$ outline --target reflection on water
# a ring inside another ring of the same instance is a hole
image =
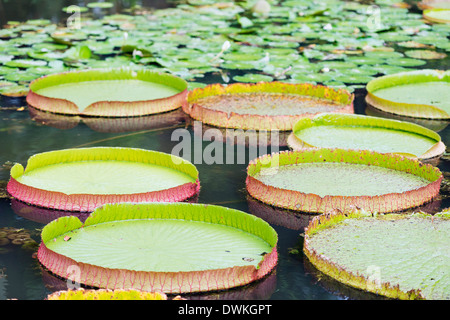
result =
[[[26,21],[32,19],[47,19],[55,23],[64,23],[70,15],[63,12],[61,8],[67,7],[73,5],[84,7],[90,2],[102,2],[100,1],[68,0],[8,0],[10,1],[0,0],[0,25],[2,26],[9,21]],[[106,14],[111,14],[123,12],[123,10],[139,6],[146,8],[155,9],[167,8],[167,7],[172,5],[171,1],[163,0],[116,0],[113,7],[107,10],[93,9],[93,15],[98,18],[102,17]]]

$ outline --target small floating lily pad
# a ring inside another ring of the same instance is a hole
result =
[[[322,149],[306,149],[298,151],[282,152],[270,155],[266,155],[251,161],[247,169],[247,177],[246,184],[249,194],[253,197],[270,205],[299,211],[321,213],[336,209],[345,210],[351,207],[359,207],[372,212],[389,212],[405,210],[409,208],[421,205],[433,199],[439,192],[442,175],[439,169],[428,164],[424,165],[419,161],[393,154],[383,154],[366,150]]]
[[[51,272],[61,277],[68,278],[68,266],[78,267],[80,271],[80,283],[94,287],[105,289],[132,289],[150,292],[176,293],[199,292],[227,289],[248,284],[265,276],[277,265],[277,235],[274,229],[262,219],[238,210],[211,205],[183,203],[123,203],[106,205],[95,210],[82,225],[78,218],[73,216],[63,217],[51,222],[43,228],[41,245],[38,254],[39,262]]]
[[[4,86],[0,87],[0,95],[7,97],[14,98],[21,98],[26,97],[29,91],[29,90],[28,86],[22,85],[7,85],[9,86]]]
[[[366,102],[373,107],[389,113],[418,118],[437,119],[450,119],[450,99],[449,95],[450,91],[450,75],[449,71],[434,70],[416,70],[408,72],[404,72],[383,76],[370,81],[367,85],[367,91]]]
[[[145,70],[134,71],[130,69],[99,69],[68,72],[49,75],[35,80],[30,85],[30,93],[27,97],[27,102],[32,106],[38,109],[55,113],[75,115],[113,117],[140,116],[164,112],[176,109],[185,103],[187,92],[187,83],[182,79],[172,75]]]
[[[15,164],[11,169],[11,177],[7,187],[9,194],[20,201],[43,207],[69,211],[92,212],[97,206],[107,203],[132,201],[139,202],[162,201],[183,201],[197,194],[199,190],[198,172],[194,165],[180,158],[160,152],[130,148],[118,148],[96,147],[53,151],[36,154],[29,159],[25,171],[21,164]]]
[[[295,84],[276,82],[261,82],[256,84],[250,84],[236,83],[226,86],[218,84],[209,85],[203,88],[197,88],[190,92],[188,98],[188,104],[182,109],[193,118],[213,126],[231,128],[262,130],[277,130],[286,131],[291,130],[293,124],[303,117],[311,117],[320,112],[332,112],[353,113],[353,95],[345,89],[335,89],[323,86],[304,83],[300,84]]]
[[[434,215],[419,213],[407,215],[391,214],[373,216],[367,212],[353,210],[353,212],[334,213],[315,217],[306,230],[303,251],[313,265],[318,269],[329,276],[347,285],[366,291],[391,298],[406,300],[416,299],[439,300],[450,300],[450,294],[448,290],[450,275],[448,266],[450,262],[448,254],[448,236],[450,229],[450,217],[448,210]]]
[[[307,118],[299,120],[294,126],[288,141],[289,146],[295,150],[300,150],[304,148],[329,148],[352,149],[370,150],[382,153],[398,153],[413,158],[418,158],[422,160],[430,159],[441,156],[445,151],[445,147],[439,135],[433,131],[421,126],[407,122],[353,114],[344,115],[338,114],[329,114],[323,113],[311,119]]]
[[[450,9],[450,1],[446,0],[422,0],[417,4],[419,8],[423,10],[428,9]]]

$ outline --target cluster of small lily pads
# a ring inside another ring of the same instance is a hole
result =
[[[155,10],[130,10],[130,14],[109,14],[110,3],[92,3],[85,7],[80,7],[80,25],[55,24],[48,20],[9,21],[0,32],[0,95],[17,97],[25,96],[30,82],[40,76],[78,69],[112,67],[149,68],[174,74],[188,81],[191,88],[204,86],[210,81],[226,83],[237,82],[253,82],[277,80],[294,83],[319,83],[334,87],[345,87],[351,91],[363,87],[374,77],[426,66],[431,59],[444,59],[450,49],[449,24],[432,24],[425,21],[420,10],[413,11],[397,0],[377,0],[370,3],[330,0],[323,1],[291,0],[221,2],[206,0],[187,0],[171,8]],[[99,8],[104,11],[104,17],[99,19],[92,17],[92,8]],[[70,18],[69,8],[64,9]]]

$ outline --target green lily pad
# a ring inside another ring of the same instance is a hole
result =
[[[8,192],[20,201],[43,207],[61,210],[72,211],[91,212],[97,205],[106,203],[134,201],[140,202],[147,201],[183,201],[195,195],[198,191],[199,184],[197,170],[192,164],[177,157],[157,152],[128,148],[103,148],[102,147],[53,151],[35,155],[29,159],[26,171],[21,164],[16,164],[11,170],[11,178],[8,184]],[[150,185],[147,181],[154,181]]]
[[[427,59],[425,60],[432,59],[442,59],[448,56],[444,53],[440,53],[435,51],[429,50],[407,50],[406,52],[405,50],[405,55],[411,58],[422,59]]]
[[[116,290],[104,289],[87,289],[81,288],[76,290],[63,290],[51,293],[52,294],[48,295],[46,300],[167,300],[167,296],[163,293],[155,292],[143,292],[139,290],[126,290],[120,289]]]
[[[34,80],[39,77],[37,74],[33,74],[27,71],[17,71],[17,72],[4,75],[5,80],[17,82],[30,82]]]
[[[63,7],[62,10],[63,12],[68,13],[73,13],[75,12],[84,13],[89,11],[89,9],[88,7],[78,6],[71,6],[67,7]]]
[[[0,87],[0,95],[7,97],[16,98],[20,98],[24,97],[28,94],[29,90],[29,87],[24,85],[7,85],[9,86]]]
[[[223,68],[225,69],[246,70],[250,70],[255,69],[255,64],[248,62],[235,61],[233,62],[225,62],[220,65],[222,69]]]
[[[383,111],[401,115],[419,118],[440,119],[449,119],[450,107],[448,94],[450,91],[450,84],[447,72],[436,70],[426,70],[421,70],[406,72],[383,76],[373,80],[367,84],[367,88],[368,94],[366,98],[367,103],[372,106]]]
[[[354,211],[323,216],[313,220],[305,231],[304,252],[309,259],[319,270],[345,284],[359,289],[392,298],[409,300],[414,299],[445,300],[450,299],[448,288],[450,276],[448,266],[450,262],[447,253],[447,237],[450,226],[450,217],[447,211],[432,216],[424,214],[401,215],[395,214],[371,216],[371,214],[361,211]]]
[[[49,223],[42,231],[42,241],[38,256],[39,261],[57,275],[66,277],[64,261],[69,260],[79,268],[82,280],[85,285],[109,289],[136,289],[147,292],[185,293],[221,290],[244,285],[264,277],[275,267],[277,260],[277,235],[270,225],[260,218],[237,210],[217,206],[187,203],[154,203],[140,204],[126,203],[106,205],[98,209],[89,216],[83,224],[74,216],[63,217]],[[86,277],[93,269],[97,270],[93,277]]]
[[[300,150],[307,147],[322,148],[330,148],[351,149],[370,150],[383,153],[398,153],[413,158],[419,158],[422,160],[438,157],[445,152],[445,146],[442,142],[440,136],[433,131],[418,125],[400,121],[360,115],[343,115],[323,113],[312,118],[301,119],[294,125],[292,133],[289,138],[288,143],[293,150]]]
[[[347,84],[366,84],[375,78],[368,75],[361,74],[357,74],[349,72],[349,74],[345,74],[334,76],[334,80],[346,83]]]
[[[107,2],[92,2],[85,5],[89,8],[97,8],[106,9],[111,8],[115,5],[113,3]]]
[[[412,58],[391,58],[386,60],[386,64],[396,66],[401,66],[410,67],[417,66],[421,66],[426,64],[426,61],[424,60]]]
[[[241,76],[239,75],[233,77],[233,80],[239,82],[253,83],[262,82],[269,82],[273,80],[273,77],[267,75],[259,74],[246,74]]]
[[[16,59],[4,63],[5,66],[13,68],[28,68],[38,66],[43,66],[47,65],[47,62],[45,61],[29,59]]]
[[[164,74],[142,69],[134,71],[130,67],[120,69],[100,69],[76,71],[68,73],[54,74],[41,78],[31,84],[31,92],[27,99],[28,103],[38,109],[59,113],[92,115],[101,116],[132,116],[164,112],[179,108],[184,101],[187,90],[187,84],[184,80],[168,74]],[[165,104],[160,103],[165,100]]]
[[[298,119],[322,112],[353,112],[353,95],[345,90],[337,90],[319,85],[313,85],[306,83],[297,84],[273,81],[275,82],[235,83],[227,85],[214,84],[195,89],[188,94],[188,105],[183,106],[183,110],[193,118],[207,124],[220,127],[261,130],[273,130],[290,131],[293,125]]]
[[[0,75],[7,75],[18,71],[20,69],[16,68],[12,68],[8,67],[0,66]]]
[[[450,9],[446,8],[448,9],[432,9],[424,10],[423,14],[424,18],[432,22],[439,23],[450,23]]]
[[[293,74],[292,73],[291,78],[298,81],[311,82],[318,82],[322,83],[334,79],[330,74],[326,73],[296,73],[298,74]]]

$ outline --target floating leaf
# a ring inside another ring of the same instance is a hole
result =
[[[98,209],[87,218],[83,225],[77,217],[72,216],[62,217],[47,224],[42,231],[42,241],[38,254],[39,261],[53,273],[66,278],[67,261],[80,268],[80,277],[85,285],[108,289],[128,289],[132,288],[147,292],[185,293],[221,290],[248,284],[265,276],[277,265],[277,234],[268,223],[261,219],[241,211],[218,206],[187,203],[155,203],[139,204],[127,203],[106,205]],[[92,278],[84,276],[94,270]],[[62,240],[67,236],[72,237],[69,242]],[[243,276],[235,277],[236,272]],[[201,279],[211,279],[206,282]]]
[[[427,59],[425,60],[432,59],[442,59],[448,56],[444,53],[439,53],[435,51],[427,50],[407,50],[406,52],[405,50],[405,55],[412,58],[421,59]]]
[[[177,109],[184,103],[187,92],[187,83],[183,80],[172,75],[159,73],[148,70],[139,70],[135,71],[130,68],[106,69],[76,71],[68,73],[54,74],[41,78],[32,83],[30,87],[31,91],[27,98],[28,103],[36,108],[52,112],[68,114],[77,114],[101,116],[133,116],[163,112]]]
[[[89,8],[97,8],[106,9],[111,8],[115,5],[113,3],[107,2],[91,2],[87,4],[88,9]]]
[[[351,149],[370,150],[382,153],[398,153],[413,158],[418,158],[422,160],[430,160],[440,156],[444,153],[446,148],[439,135],[433,131],[421,126],[407,122],[380,118],[362,115],[350,114],[346,115],[338,114],[329,114],[323,113],[311,119],[307,118],[299,120],[294,126],[292,133],[288,140],[289,145],[292,149],[297,150],[310,147],[317,148],[330,148]]]
[[[428,202],[438,194],[442,178],[441,172],[431,165],[424,165],[416,160],[397,155],[391,153],[383,154],[365,150],[322,149],[304,149],[300,151],[282,152],[263,156],[251,162],[248,167],[246,184],[247,190],[251,196],[267,204],[287,209],[308,212],[324,213],[333,210],[346,210],[352,207],[358,207],[371,212],[391,212],[404,210]]]
[[[87,289],[79,288],[81,289],[73,290],[57,291],[47,296],[47,300],[167,300],[167,296],[163,293],[155,292],[144,292],[139,290],[129,289],[131,290],[116,289],[118,290],[98,289]]]
[[[309,117],[321,112],[336,112],[353,113],[353,95],[345,90],[337,90],[318,85],[304,84],[296,84],[277,82],[260,82],[255,84],[235,83],[225,86],[218,84],[209,85],[203,88],[195,89],[188,94],[188,104],[182,109],[193,118],[208,124],[220,127],[263,130],[291,130],[293,124],[302,117]]]
[[[392,298],[408,300],[415,299],[444,300],[450,299],[448,288],[449,271],[447,267],[449,258],[445,254],[447,246],[446,236],[449,232],[450,222],[448,212],[444,211],[433,216],[421,213],[406,215],[391,214],[372,216],[367,212],[354,210],[349,212],[335,213],[320,216],[315,218],[306,229],[303,251],[313,265],[326,274],[347,285],[366,291]],[[420,247],[420,255],[416,254]]]
[[[429,70],[425,69],[399,73],[383,76],[373,80],[367,84],[368,95],[366,97],[366,102],[370,105],[386,112],[418,118],[439,119],[449,119],[450,109],[449,99],[447,97],[450,87],[448,73],[440,70]]]
[[[158,152],[127,148],[99,148],[61,150],[38,154],[29,159],[26,170],[20,164],[16,164],[11,170],[11,178],[8,184],[8,192],[17,199],[27,203],[47,208],[70,211],[91,212],[100,204],[121,202],[182,201],[194,196],[199,191],[198,172],[192,164],[177,157]],[[147,183],[153,181],[152,185]]]
[[[238,75],[233,77],[233,81],[234,80],[238,82],[243,82],[248,83],[248,82],[252,83],[263,82],[269,82],[273,80],[274,79],[270,76],[259,74],[247,74],[240,76]]]

